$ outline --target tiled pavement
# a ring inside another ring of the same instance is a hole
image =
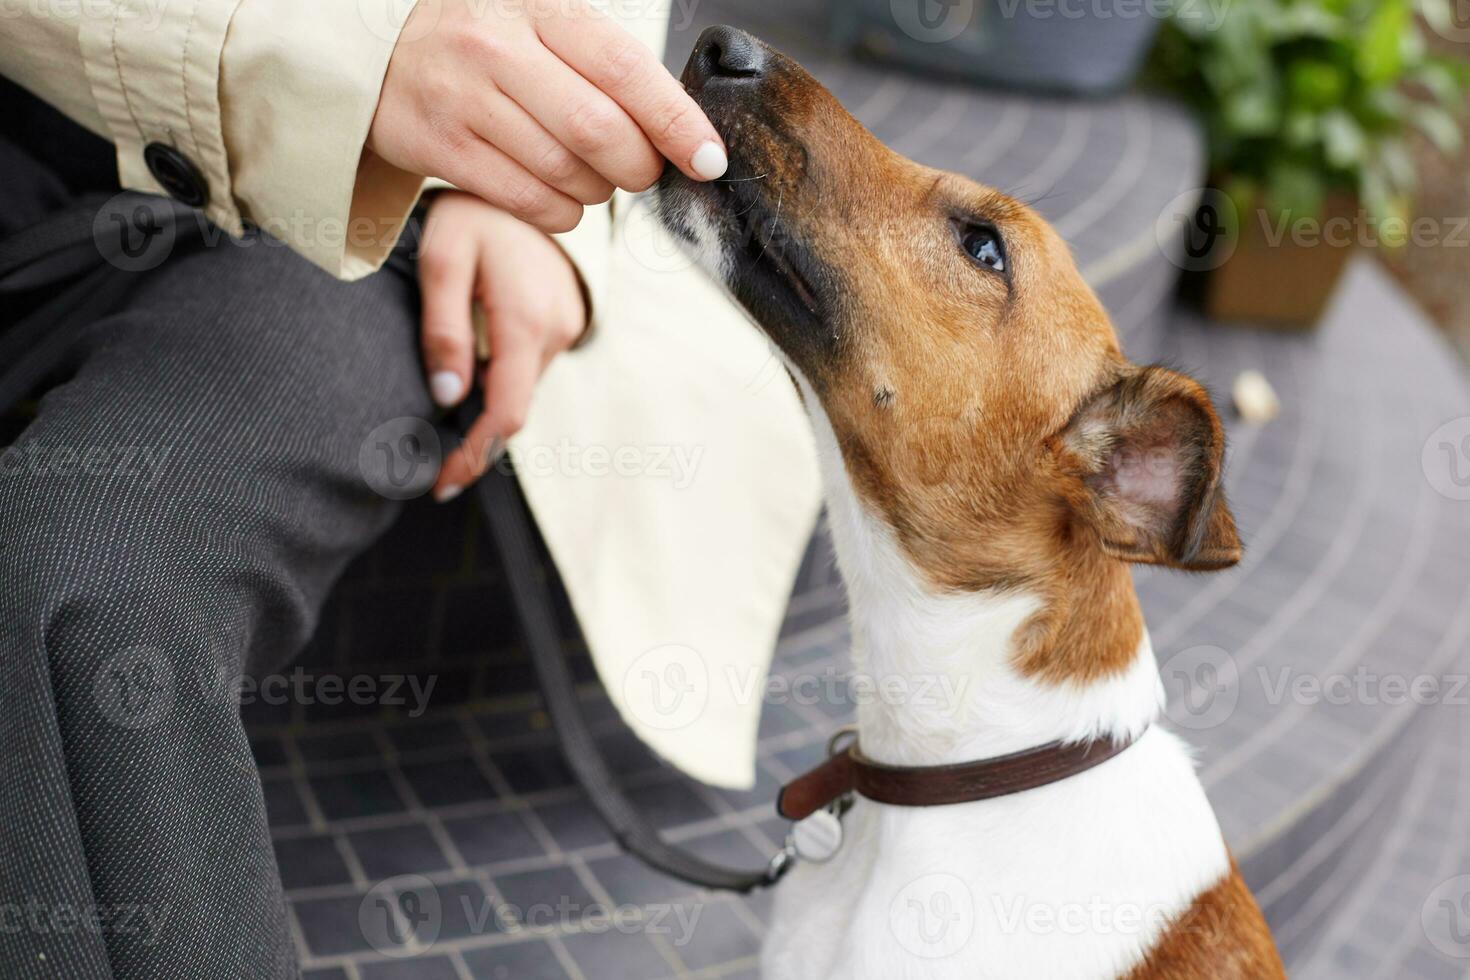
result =
[[[1263,369],[1283,396],[1284,414],[1259,430],[1233,425],[1228,488],[1249,549],[1240,569],[1207,578],[1141,573],[1138,582],[1179,727],[1201,750],[1202,772],[1227,834],[1300,976],[1462,977],[1470,957],[1470,905],[1458,906],[1453,879],[1470,871],[1470,775],[1462,764],[1470,713],[1464,705],[1384,705],[1388,677],[1450,676],[1470,668],[1470,502],[1450,499],[1456,474],[1420,457],[1428,436],[1443,422],[1470,413],[1470,391],[1438,341],[1371,263],[1358,263],[1322,330],[1307,337],[1228,329],[1172,314],[1168,294],[1175,270],[1159,255],[1152,220],[1199,169],[1198,145],[1185,119],[1145,99],[1081,104],[995,96],[896,76],[803,52],[771,21],[752,25],[795,52],[891,145],[922,160],[967,171],[1032,199],[1074,242],[1082,267],[1116,317],[1134,358],[1164,357],[1201,375],[1220,393],[1242,367]],[[348,573],[303,664],[315,674],[407,673],[436,683],[422,718],[398,709],[295,704],[248,707],[299,946],[310,978],[622,978],[751,976],[767,900],[698,895],[619,854],[561,765],[474,514],[465,506],[413,505],[398,528]],[[769,808],[777,784],[814,761],[844,705],[768,703],[761,728],[759,785],[747,793],[724,792],[686,782],[652,759],[616,721],[582,657],[585,696],[636,799],[675,839],[732,863],[758,865],[784,832]],[[778,672],[842,676],[846,666],[840,594],[819,548],[804,569],[777,661]],[[681,54],[704,22],[743,19],[713,6],[670,43]]]

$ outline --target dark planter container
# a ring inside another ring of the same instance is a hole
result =
[[[1357,247],[1351,229],[1359,212],[1357,200],[1348,194],[1328,195],[1322,215],[1307,226],[1315,230],[1308,236],[1291,232],[1286,226],[1272,231],[1262,216],[1269,213],[1259,206],[1242,217],[1233,249],[1223,263],[1208,273],[1203,296],[1203,309],[1213,319],[1251,322],[1281,329],[1307,330],[1315,326],[1329,302],[1347,262]]]
[[[832,18],[835,40],[841,46],[853,46],[873,58],[917,69],[1018,89],[1092,95],[1105,94],[1126,86],[1136,75],[1158,29],[1157,4],[1147,0],[834,0]]]

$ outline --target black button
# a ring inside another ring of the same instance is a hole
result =
[[[152,175],[173,198],[190,207],[203,208],[208,201],[208,184],[194,163],[176,149],[162,143],[153,142],[144,149],[144,159]]]

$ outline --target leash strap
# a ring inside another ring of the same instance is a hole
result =
[[[875,762],[864,757],[855,742],[782,788],[777,803],[778,812],[788,820],[800,820],[852,792],[876,802],[902,806],[927,806],[956,804],[998,797],[1037,788],[1069,778],[1115,757],[1137,740],[1120,742],[1109,740],[1074,743],[1055,742],[1010,754],[966,763],[932,766],[901,767]]]
[[[628,800],[610,770],[583,715],[558,631],[549,591],[541,575],[533,522],[513,477],[493,468],[478,480],[479,502],[498,548],[529,652],[565,759],[597,811],[621,846],[645,863],[670,876],[701,887],[743,893],[775,883],[790,866],[789,854],[782,849],[763,870],[738,870],[711,863],[686,850],[668,844]]]

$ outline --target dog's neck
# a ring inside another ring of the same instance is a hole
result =
[[[1162,687],[1126,567],[1110,559],[1095,563],[1092,582],[1072,577],[1074,594],[1060,596],[1019,589],[944,595],[929,587],[904,555],[889,526],[862,502],[851,487],[830,425],[819,408],[811,413],[820,449],[830,525],[839,567],[848,591],[855,671],[869,683],[856,708],[863,754],[878,761],[901,765],[928,765],[972,761],[1062,740],[1136,738],[1161,712]],[[1017,637],[1042,612],[1053,616],[1049,661],[1023,665]],[[1100,615],[1124,619],[1129,625],[1122,630],[1097,630],[1087,620]],[[1113,649],[1082,649],[1103,642]],[[1107,608],[1100,610],[1097,597],[1106,595]],[[808,388],[808,406],[818,403]],[[1102,661],[1106,669],[1086,669]]]

